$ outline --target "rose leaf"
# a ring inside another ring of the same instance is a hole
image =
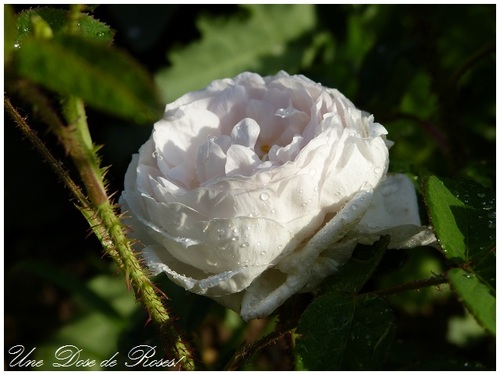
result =
[[[262,74],[274,74],[281,69],[293,73],[299,70],[304,52],[311,47],[312,39],[300,39],[306,32],[313,30],[316,24],[314,7],[309,4],[277,5],[246,4],[241,6],[246,11],[242,16],[225,19],[202,18],[198,20],[198,28],[202,36],[200,40],[184,48],[169,53],[170,67],[159,72],[156,78],[161,90],[162,100],[170,102],[187,92],[201,89],[213,80],[236,75],[244,71],[252,71]]]
[[[379,369],[382,362],[395,334],[395,326],[393,313],[380,298],[367,296],[352,296],[336,291],[332,291],[314,300],[302,316],[297,329],[296,350],[300,365],[309,370],[374,370]]]
[[[496,334],[496,299],[494,294],[494,290],[480,280],[475,274],[459,268],[453,268],[448,273],[448,278],[452,288],[465,305],[483,327],[490,333]]]
[[[80,97],[88,104],[112,114],[132,119],[138,122],[150,122],[159,118],[162,109],[157,99],[154,83],[145,70],[134,60],[126,54],[108,45],[77,36],[65,35],[60,35],[50,39],[34,39],[30,37],[26,37],[21,48],[16,51],[14,62],[19,74],[60,94],[73,95]]]
[[[495,284],[495,242],[496,216],[495,193],[491,190],[471,181],[442,179],[432,176],[427,179],[425,186],[425,196],[431,223],[445,255],[449,260],[458,265],[466,264],[468,269],[472,269],[483,281],[492,286]]]
[[[22,47],[24,37],[32,34],[33,30],[33,25],[31,20],[33,16],[41,17],[50,27],[55,35],[59,35],[65,32],[65,28],[69,15],[69,11],[62,9],[58,9],[47,7],[40,7],[20,12],[17,23],[17,44]],[[78,21],[78,26],[83,37],[103,42],[109,44],[113,41],[114,31],[107,25],[86,14],[81,14]]]

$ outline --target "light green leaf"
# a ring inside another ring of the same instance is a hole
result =
[[[380,298],[364,296],[359,297],[351,296],[338,292],[333,291],[315,299],[302,316],[297,329],[297,353],[301,358],[300,362],[304,368],[317,371],[334,370],[378,370],[395,333],[394,317],[392,312]]]
[[[12,6],[4,3],[4,62],[8,60],[11,52],[14,48],[17,30],[16,29],[16,18],[14,10]]]
[[[303,52],[312,44],[313,36],[300,40],[302,36],[313,29],[316,23],[314,5],[287,4],[273,5],[246,4],[242,5],[248,12],[248,17],[244,19],[233,17],[226,20],[216,20],[203,18],[198,21],[198,27],[202,35],[202,39],[181,50],[168,54],[172,65],[169,69],[160,71],[156,78],[164,102],[170,102],[190,91],[201,89],[213,80],[232,77],[244,71],[254,71],[261,74],[274,74],[280,70],[286,70],[290,73],[297,71],[303,59]]]
[[[448,277],[452,288],[474,316],[483,327],[492,334],[496,334],[496,300],[495,296],[490,288],[479,280],[476,275],[459,268],[453,268],[448,273]]]
[[[162,110],[162,106],[158,104],[157,95],[154,84],[146,71],[128,55],[103,43],[97,43],[81,37],[62,35],[50,40],[36,40],[32,38],[25,38],[23,45],[15,54],[15,64],[20,74],[50,89],[62,94],[73,95],[80,97],[88,104],[102,110],[140,122],[152,122],[160,117]]]
[[[133,314],[137,306],[133,295],[128,289],[123,279],[106,275],[99,275],[88,282],[87,287],[100,298],[107,301],[120,315],[118,319],[95,309],[84,309],[73,319],[69,321],[43,342],[38,345],[34,354],[36,360],[44,360],[44,365],[39,369],[44,370],[101,370],[100,362],[109,358],[118,351],[118,343],[124,329],[130,326]],[[64,359],[55,357],[56,351],[66,345],[72,345],[71,350],[75,353],[74,357]],[[76,360],[86,361],[90,366],[77,366]],[[77,350],[82,350],[78,355]],[[57,366],[57,364],[66,366]]]
[[[41,7],[27,10],[20,13],[18,18],[17,25],[18,30],[17,39],[17,43],[22,47],[24,37],[30,35],[33,31],[33,25],[31,20],[33,16],[39,16],[49,25],[55,36],[64,33],[67,22],[69,11],[62,9],[58,9],[46,7]],[[109,44],[112,42],[114,34],[110,27],[103,23],[86,14],[82,14],[78,22],[81,34],[84,37]]]
[[[458,264],[470,262],[472,267],[476,266],[486,272],[489,276],[493,277],[490,266],[495,263],[492,251],[495,245],[496,212],[495,205],[495,196],[493,191],[471,181],[440,179],[432,175],[426,180],[425,197],[429,211],[430,219],[442,248],[447,258]]]

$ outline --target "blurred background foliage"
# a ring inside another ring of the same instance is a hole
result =
[[[466,177],[495,190],[496,95],[496,28],[495,5],[115,5],[109,4],[96,7],[91,14],[115,30],[114,45],[129,53],[155,77],[164,104],[189,91],[203,88],[213,79],[231,77],[248,69],[267,76],[280,70],[302,74],[326,86],[337,88],[360,108],[375,115],[375,120],[384,125],[395,144],[391,150],[391,170],[413,175],[418,189],[423,176],[431,174],[453,178]],[[158,342],[146,324],[147,316],[134,301],[125,284],[88,229],[87,224],[69,200],[66,190],[6,117],[4,134],[5,160],[5,279],[5,349],[17,344],[38,348],[35,357],[50,360],[55,348],[67,343],[80,346],[89,357],[105,360],[118,351],[124,356],[133,345]],[[382,367],[388,370],[495,369],[495,338],[487,335],[444,285],[387,297],[396,319],[395,341]],[[199,355],[209,369],[219,369],[242,342],[253,342],[280,323],[271,318],[244,324],[237,315],[201,297],[184,292],[162,277],[157,280],[170,298],[168,304],[199,349]],[[89,125],[95,143],[102,145],[103,165],[111,165],[108,175],[111,191],[121,192],[124,173],[131,157],[149,137],[152,125],[139,125],[89,107]],[[388,251],[367,287],[380,289],[444,272],[448,263],[436,250],[421,248],[408,251]],[[250,358],[244,369],[294,370],[290,338],[282,338]],[[36,117],[30,115],[28,120],[62,161],[66,156]],[[16,12],[31,8],[17,5]]]

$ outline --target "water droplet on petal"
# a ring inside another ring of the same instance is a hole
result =
[[[270,196],[269,195],[268,193],[264,192],[260,194],[260,199],[264,201],[268,200]]]
[[[249,243],[248,242],[244,242],[240,244],[240,247],[245,248],[249,246]]]
[[[264,250],[260,252],[260,255],[264,256],[264,254],[265,256],[267,252]]]
[[[238,228],[234,228],[232,232],[236,235],[240,233],[240,229]]]

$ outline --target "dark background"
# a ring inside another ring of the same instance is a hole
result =
[[[360,108],[374,114],[376,120],[388,129],[390,139],[397,141],[392,152],[391,170],[452,177],[468,177],[489,187],[495,188],[495,89],[496,75],[495,52],[495,5],[380,6],[373,17],[370,38],[376,38],[373,47],[361,54],[356,52],[349,23],[356,16],[375,6],[321,5],[316,7],[318,21],[317,30],[331,34],[335,41],[335,57],[328,57],[328,50],[320,54],[316,63],[299,72],[327,86],[338,88]],[[6,117],[4,133],[4,174],[5,348],[21,343],[28,347],[41,346],[66,325],[95,308],[85,297],[85,284],[101,274],[120,279],[81,215],[68,198],[69,194],[13,124]],[[116,30],[115,45],[128,51],[153,74],[169,65],[167,51],[187,45],[201,37],[195,23],[199,16],[218,18],[245,17],[245,12],[236,5],[100,5],[93,15]],[[437,351],[454,353],[463,358],[479,362],[490,368],[495,366],[494,341],[482,336],[461,347],[445,339],[448,319],[453,314],[463,315],[463,309],[451,298],[438,299],[430,296],[422,302],[406,301],[395,308],[400,321],[398,340],[411,340],[418,359],[430,357]],[[103,165],[111,165],[108,176],[111,191],[121,192],[125,171],[131,156],[149,136],[152,126],[139,126],[88,108],[89,125],[95,143],[104,145],[101,152]],[[205,328],[210,339],[204,347],[219,353],[224,343],[224,331],[217,320],[208,324],[205,320],[196,338],[203,343]],[[398,269],[412,262],[442,263],[440,256],[433,252],[409,260],[407,253],[389,254],[383,266],[390,270]],[[289,369],[290,363],[282,359],[287,352],[278,346],[277,353],[255,361],[255,369]],[[30,122],[57,157],[71,168],[61,148],[45,128],[26,110]],[[146,317],[138,311],[131,329],[143,326]],[[405,369],[394,359],[387,365],[392,369]],[[210,305],[214,315],[221,314],[221,309]],[[406,307],[413,304],[417,306],[413,313]],[[29,6],[15,6],[19,12]],[[353,63],[351,56],[362,59]]]

